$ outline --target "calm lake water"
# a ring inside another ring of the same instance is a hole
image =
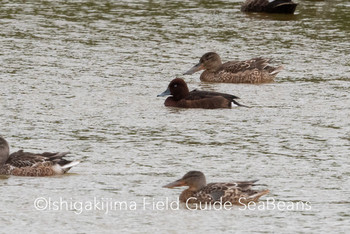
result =
[[[349,177],[350,133],[350,2],[346,0],[300,1],[294,16],[240,13],[240,1],[105,1],[0,1],[0,109],[0,134],[8,139],[13,151],[24,149],[35,152],[50,151],[70,151],[73,159],[83,161],[66,175],[48,178],[0,177],[1,209],[0,224],[2,233],[26,231],[46,233],[71,232],[85,233],[120,232],[193,232],[287,232],[344,233],[350,229]],[[166,189],[161,186],[181,177],[187,170],[203,170],[209,183],[249,179],[260,179],[261,187],[270,189],[271,193],[261,199],[266,205],[272,199],[283,204],[309,204],[312,208],[288,210],[270,207],[249,209],[234,207],[230,210],[189,210],[182,206],[177,209],[164,209],[153,205],[176,201],[182,189]],[[264,56],[274,59],[273,65],[283,64],[285,68],[276,78],[275,83],[261,85],[200,83],[199,72],[184,78],[181,74],[197,63],[201,55],[209,51],[217,51],[224,61]],[[229,93],[239,96],[241,103],[253,107],[213,110],[186,110],[163,107],[164,98],[156,98],[174,77],[183,77],[190,87]],[[128,205],[110,210],[100,204],[110,202],[123,202]]]

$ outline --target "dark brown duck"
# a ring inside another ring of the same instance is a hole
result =
[[[164,105],[169,107],[192,108],[217,109],[215,108],[231,108],[233,102],[238,106],[245,106],[234,100],[240,98],[233,95],[222,93],[217,92],[205,91],[194,90],[190,92],[186,83],[183,79],[179,78],[175,78],[169,83],[167,90],[162,93],[158,95],[158,97],[172,95],[166,99]]]
[[[289,14],[293,14],[298,4],[294,2],[291,0],[271,0],[273,1],[265,0],[246,0],[242,5],[241,7],[241,11],[246,12],[261,12],[272,13]]]

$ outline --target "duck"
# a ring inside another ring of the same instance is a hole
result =
[[[70,152],[62,152],[52,153],[48,152],[40,153],[36,153],[24,152],[22,149],[9,155],[10,149],[9,144],[4,138],[0,136],[0,175],[28,176],[34,177],[45,176],[61,175],[67,172],[74,166],[80,163],[79,161],[73,161],[65,160],[64,157]]]
[[[204,70],[200,77],[200,80],[206,82],[238,83],[248,83],[253,84],[273,82],[275,77],[283,68],[283,66],[275,67],[269,66],[268,64],[272,59],[268,59],[259,57],[248,60],[242,61],[230,61],[223,64],[220,57],[216,52],[207,52],[200,58],[199,63],[192,67],[191,69],[184,73],[184,75],[191,75],[197,71]]]
[[[252,188],[258,180],[244,181],[239,181],[224,183],[211,183],[207,184],[205,175],[200,171],[188,171],[182,178],[163,186],[165,188],[171,188],[183,186],[188,186],[188,188],[181,193],[179,197],[179,201],[187,204],[196,203],[201,203],[218,204],[228,203],[234,205],[240,205],[247,204],[250,202],[258,202],[260,197],[269,193],[269,190],[253,190]]]
[[[238,106],[248,107],[239,103],[234,99],[239,99],[239,97],[229,94],[221,93],[217,92],[207,91],[194,90],[190,92],[188,87],[185,81],[181,78],[174,78],[169,84],[167,89],[162,93],[156,96],[160,97],[172,95],[165,100],[164,105],[169,107],[192,108],[214,109],[221,108],[232,108],[232,103]]]
[[[299,3],[296,3],[291,0],[247,0],[242,4],[241,8],[241,12],[259,12],[274,13],[289,14],[293,14],[295,11],[298,4]]]

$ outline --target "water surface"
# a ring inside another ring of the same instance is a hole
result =
[[[0,1],[0,79],[1,125],[0,134],[7,138],[13,151],[24,149],[37,152],[46,151],[71,151],[73,158],[83,161],[65,176],[45,178],[0,177],[0,189],[2,196],[0,221],[3,232],[27,231],[88,233],[117,231],[140,232],[268,232],[344,232],[349,229],[349,203],[350,105],[349,96],[350,82],[350,5],[346,0],[326,1],[300,1],[294,16],[240,13],[240,1],[92,1]],[[224,61],[262,56],[273,58],[273,65],[283,64],[285,70],[278,75],[275,83],[261,85],[200,83],[199,74],[184,77],[190,87],[230,93],[241,97],[241,102],[252,107],[223,110],[184,110],[163,107],[164,98],[155,97],[165,90],[169,82],[197,63],[201,55],[209,51],[217,51]],[[153,203],[176,200],[182,189],[169,190],[161,187],[193,169],[204,171],[209,182],[249,179],[259,179],[272,192],[261,201],[271,198],[283,202],[310,202],[311,210],[282,211],[277,209],[243,210],[238,207],[228,210],[192,211],[182,207],[178,210],[163,210],[154,208]],[[129,205],[127,210],[86,209],[80,212],[79,207],[55,210],[53,203],[94,202],[94,198],[100,201],[124,201]],[[42,211],[35,210],[34,201],[41,196],[53,206]],[[138,207],[131,211],[133,202]]]

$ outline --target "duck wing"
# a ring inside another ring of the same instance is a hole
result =
[[[231,202],[232,204],[236,204],[245,203],[251,201],[256,201],[263,195],[267,194],[270,191],[266,190],[261,191],[253,190],[251,188],[257,180],[250,181],[240,181],[229,183],[210,183],[195,194],[199,202],[210,202],[212,203],[216,201],[225,202]]]
[[[230,107],[232,101],[235,105],[239,106],[248,107],[246,106],[241,104],[236,101],[235,99],[239,99],[240,98],[234,95],[217,92],[210,91],[206,91],[194,90],[189,93],[189,95],[184,99],[189,100],[206,100],[205,102],[209,103],[210,102],[216,102],[220,101],[217,99],[221,99],[223,98],[227,100],[228,101],[227,105]]]
[[[260,58],[254,58],[249,60],[241,61],[232,61],[224,63],[217,72],[222,72],[235,73],[242,72],[250,70],[258,69],[259,70],[264,70],[267,66],[268,68],[268,63],[269,63],[271,59],[269,59],[258,57]]]
[[[57,163],[61,165],[71,162],[64,159],[62,158],[65,156],[70,152],[57,152],[55,153],[45,152],[41,154],[32,153],[28,152],[24,152],[22,149],[18,151],[11,154],[10,155],[6,162],[6,164],[8,164],[15,167],[30,167],[35,165],[39,163],[49,162],[53,163]]]
[[[229,94],[222,93],[218,92],[208,91],[192,90],[186,98],[188,100],[196,100],[205,98],[209,98],[217,96],[225,97],[224,98],[231,101],[235,99],[239,99],[239,97]]]
[[[252,188],[252,186],[253,186],[257,185],[255,183],[259,180],[252,180],[248,181],[236,181],[229,183],[232,184],[237,187],[241,188],[243,190],[248,190]]]

